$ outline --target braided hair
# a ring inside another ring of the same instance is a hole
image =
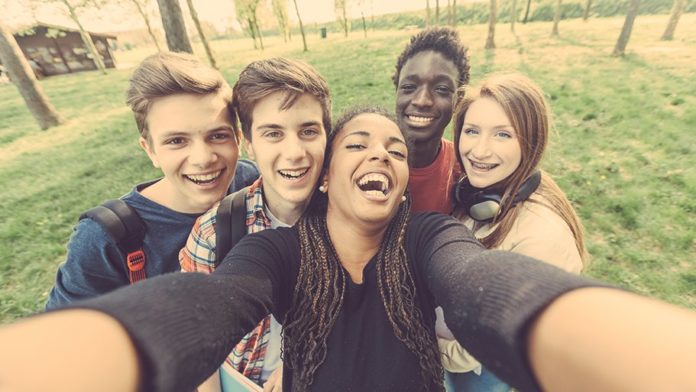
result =
[[[312,383],[318,367],[325,361],[327,350],[327,339],[341,310],[346,288],[346,274],[329,236],[326,218],[327,196],[316,191],[309,208],[297,224],[301,249],[301,264],[294,292],[293,303],[285,319],[283,335],[283,358],[286,366],[295,370],[293,390],[307,390]],[[405,233],[410,214],[410,197],[399,206],[397,213],[388,226],[376,257],[377,282],[385,310],[395,335],[419,360],[424,391],[443,391],[443,372],[432,320],[426,321],[418,305],[418,295],[404,245]],[[329,166],[333,141],[345,124],[361,114],[372,113],[393,119],[392,115],[382,108],[368,107],[359,107],[348,110],[332,127],[334,131],[329,135],[324,170]]]

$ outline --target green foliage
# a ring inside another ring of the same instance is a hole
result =
[[[529,23],[514,35],[502,28],[496,35],[497,50],[484,52],[486,24],[459,27],[463,41],[470,44],[472,81],[477,83],[487,72],[518,71],[527,74],[545,90],[553,110],[556,125],[543,165],[565,191],[584,223],[591,264],[586,273],[630,289],[696,309],[696,200],[696,145],[692,130],[696,128],[696,81],[693,69],[696,14],[683,14],[676,40],[665,43],[657,40],[667,22],[667,15],[640,17],[625,58],[609,57],[622,16],[613,19],[571,20],[564,22],[562,39],[549,39],[550,23]],[[111,71],[105,76],[92,72],[46,78],[40,82],[59,112],[69,120],[67,124],[45,131],[39,130],[13,85],[0,83],[0,253],[6,256],[0,262],[0,323],[41,309],[55,277],[56,269],[65,256],[64,246],[80,213],[104,200],[124,194],[135,184],[159,176],[138,146],[134,121],[123,100],[131,69]],[[254,51],[250,39],[212,41],[222,71],[232,83],[246,62],[263,57],[288,56],[310,62],[327,78],[334,98],[334,115],[350,105],[366,102],[394,107],[394,88],[390,79],[398,54],[414,31],[377,31],[365,38],[355,33],[347,39],[336,33],[321,41],[317,34],[308,35],[311,52],[304,53],[297,34],[288,44],[279,37],[268,37],[265,52]],[[155,49],[140,48],[115,54],[120,64],[135,64]],[[411,13],[389,19],[392,23],[417,24]]]

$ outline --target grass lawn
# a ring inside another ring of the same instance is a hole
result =
[[[639,16],[625,58],[609,56],[624,19],[620,18],[561,21],[561,38],[550,38],[551,23],[516,24],[517,36],[511,33],[508,25],[497,25],[496,51],[484,51],[487,25],[459,26],[461,37],[469,45],[474,83],[490,72],[518,70],[530,76],[544,88],[554,109],[556,128],[543,167],[554,175],[577,209],[584,224],[592,260],[588,274],[669,302],[696,309],[696,122],[696,14],[684,14],[672,42],[658,41],[669,16]],[[64,246],[80,213],[104,200],[125,194],[134,184],[158,176],[138,146],[134,121],[123,99],[131,67],[149,53],[146,49],[115,53],[122,69],[112,70],[105,76],[92,72],[48,78],[40,82],[59,112],[69,120],[65,125],[41,132],[12,84],[0,85],[0,255],[0,323],[41,310],[65,252]],[[377,31],[364,38],[361,31],[354,31],[348,39],[332,34],[325,40],[309,36],[310,53],[303,53],[299,35],[287,44],[277,37],[266,37],[266,51],[254,51],[250,39],[212,42],[220,64],[229,82],[234,82],[240,69],[252,59],[282,55],[307,60],[328,78],[334,97],[334,114],[351,104],[366,102],[394,106],[394,89],[390,79],[397,55],[415,31]]]

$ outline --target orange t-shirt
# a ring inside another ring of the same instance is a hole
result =
[[[452,194],[452,188],[461,175],[461,168],[456,158],[453,143],[448,140],[442,139],[440,150],[434,162],[429,166],[422,168],[410,168],[409,187],[412,200],[412,211],[416,212],[433,211],[448,214],[452,212],[454,205]]]

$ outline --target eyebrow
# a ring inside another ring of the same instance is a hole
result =
[[[191,132],[171,129],[173,130],[166,131],[160,136],[163,138],[168,138],[188,135]],[[234,132],[234,128],[230,125],[220,125],[213,127],[204,131],[206,133],[216,132],[221,130],[230,131]]]
[[[266,123],[268,124],[263,124],[259,125],[256,129],[285,129],[288,127],[283,125],[274,123]],[[300,124],[300,127],[319,126],[323,125],[322,124],[322,123],[318,121],[307,121]]]
[[[372,135],[367,131],[362,130],[358,130],[350,133],[344,136],[344,137],[340,139],[343,140],[348,137],[354,135],[368,137]],[[393,136],[389,136],[389,141],[393,143],[399,143],[405,145],[406,145],[405,141],[403,139]]]
[[[490,128],[495,129],[512,129],[514,132],[515,130],[511,123],[506,125],[496,125]],[[480,127],[478,124],[466,122],[461,125],[463,126],[468,126],[477,128],[481,128]]]

